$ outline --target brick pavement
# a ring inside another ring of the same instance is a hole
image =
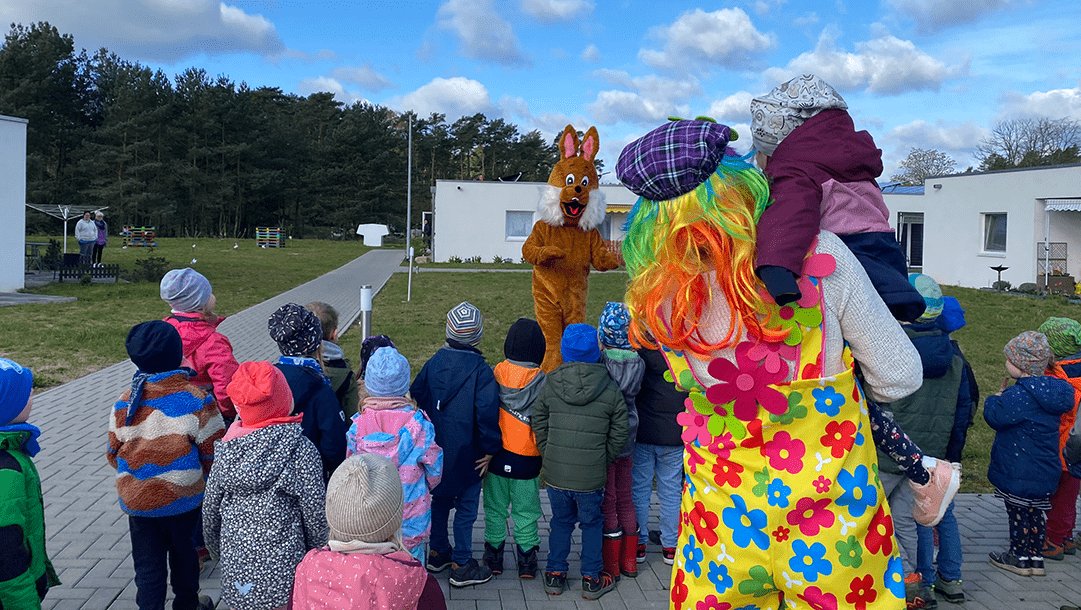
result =
[[[135,608],[135,590],[125,515],[118,509],[112,471],[103,459],[108,409],[129,382],[134,369],[130,362],[124,362],[36,396],[33,421],[43,429],[43,450],[35,460],[42,477],[49,554],[64,584],[49,591],[43,609],[99,610]],[[969,599],[963,610],[1053,610],[1066,603],[1081,603],[1081,555],[1047,564],[1047,578],[1023,578],[996,569],[987,562],[987,552],[1004,548],[1008,540],[1005,512],[1000,501],[988,494],[966,494],[958,496],[956,509],[965,551],[964,583]],[[667,608],[671,568],[663,563],[658,547],[650,545],[647,563],[638,565],[642,572],[637,579],[623,578],[615,591],[595,602],[584,600],[575,588],[558,597],[547,597],[539,580],[517,580],[512,551],[507,554],[504,574],[483,585],[456,590],[448,586],[449,569],[438,576],[451,610],[548,610]],[[359,285],[369,283],[378,291],[392,272],[401,271],[398,251],[375,250],[335,271],[228,318],[220,328],[230,338],[239,361],[276,357],[276,347],[267,335],[266,320],[270,313],[284,302],[328,301],[341,312],[343,330],[359,315]],[[209,564],[202,574],[203,590],[216,600],[220,599],[220,575],[215,564]],[[475,555],[479,558],[483,544],[483,505],[473,533]],[[577,532],[571,554],[571,585],[579,588],[577,554],[579,548]],[[546,538],[550,508],[543,492],[542,538]],[[548,545],[542,541],[540,563],[542,571]],[[656,524],[657,501],[654,497],[652,524]],[[509,527],[508,551],[512,545]]]

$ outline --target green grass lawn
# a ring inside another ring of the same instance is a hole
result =
[[[73,303],[30,305],[0,308],[0,354],[33,368],[36,387],[45,388],[69,381],[126,359],[124,340],[129,329],[138,322],[166,317],[170,310],[160,298],[158,283],[96,283],[85,286],[74,281],[24,291],[32,293],[78,297]],[[289,240],[284,248],[258,248],[253,240],[231,240],[162,238],[155,249],[130,247],[123,250],[121,237],[113,237],[103,256],[103,263],[119,263],[123,273],[136,270],[136,260],[163,256],[168,262],[167,269],[191,266],[210,279],[217,299],[216,312],[228,316],[343,265],[370,250],[356,241]],[[69,252],[77,251],[77,243],[69,238]],[[48,241],[49,237],[33,236],[26,241]]]

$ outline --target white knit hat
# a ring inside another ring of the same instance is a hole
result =
[[[330,540],[342,542],[357,541],[371,543],[379,543],[392,540],[401,529],[403,514],[403,490],[398,471],[392,462],[386,458],[375,454],[362,454],[349,457],[336,469],[329,480],[326,497],[326,516],[330,531]]]

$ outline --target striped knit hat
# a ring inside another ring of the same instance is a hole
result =
[[[915,321],[923,323],[932,322],[942,313],[944,303],[941,288],[934,279],[927,275],[918,273],[911,273],[908,277],[909,282],[925,300],[925,308],[924,313]]]
[[[1056,358],[1061,359],[1081,352],[1081,323],[1073,319],[1065,318],[1051,317],[1037,329],[1046,336],[1049,344]]]
[[[479,344],[483,335],[483,316],[477,308],[468,302],[463,301],[448,312],[447,317],[446,334],[447,338],[474,346]]]
[[[391,461],[377,454],[362,454],[349,457],[336,469],[329,480],[326,495],[326,515],[331,541],[378,543],[393,540],[400,531],[403,517],[403,490],[397,469]]]

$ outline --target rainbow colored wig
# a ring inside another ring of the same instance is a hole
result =
[[[771,341],[782,340],[786,335],[762,295],[762,285],[754,272],[757,221],[769,202],[768,185],[764,175],[746,162],[748,157],[725,156],[714,173],[693,191],[666,201],[653,201],[640,197],[631,211],[624,229],[623,254],[631,279],[625,299],[632,314],[631,335],[633,344],[655,347],[659,344],[676,351],[685,351],[705,360],[712,351],[734,346],[745,328],[751,336]],[[702,334],[701,321],[705,311],[718,297],[728,303],[730,321],[725,337],[717,343],[707,342]],[[709,274],[714,271],[723,295],[712,295]]]

